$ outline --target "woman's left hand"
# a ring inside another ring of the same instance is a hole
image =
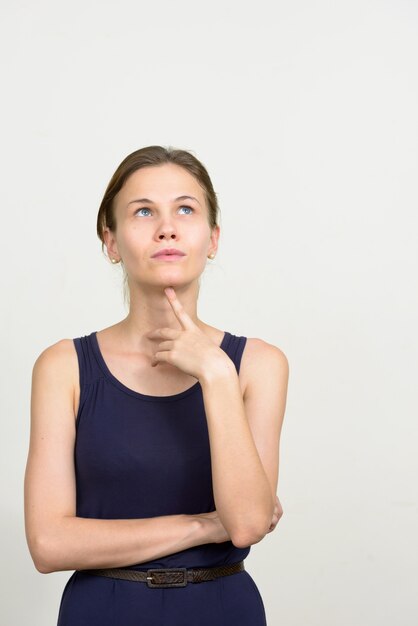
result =
[[[164,291],[176,316],[182,327],[182,331],[170,328],[159,328],[146,333],[147,337],[161,340],[158,346],[158,350],[154,355],[151,366],[155,366],[162,362],[168,363],[177,367],[184,372],[195,377],[199,380],[212,372],[225,371],[225,367],[230,368],[228,355],[214,342],[205,335],[189,316],[179,301],[173,288],[165,288]]]
[[[272,532],[276,527],[278,522],[282,516],[283,514],[283,509],[279,499],[277,495],[276,496],[275,501],[275,505],[272,520],[269,528],[267,532],[268,533]]]

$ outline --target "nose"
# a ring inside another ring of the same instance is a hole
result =
[[[176,239],[176,237],[175,233],[167,233],[163,232],[165,233],[160,233],[158,236],[159,239],[169,238],[172,239]]]
[[[160,227],[158,234],[158,239],[162,239],[166,238],[171,239],[175,239],[176,237],[176,233],[175,229],[172,224],[171,224],[167,222]]]

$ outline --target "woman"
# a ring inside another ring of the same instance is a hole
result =
[[[25,517],[27,542],[37,570],[43,573],[75,569],[64,589],[58,617],[58,626],[138,626],[145,625],[260,626],[266,624],[264,606],[257,586],[242,564],[252,545],[274,529],[283,512],[277,496],[279,442],[287,395],[288,363],[282,350],[260,339],[237,336],[204,323],[196,316],[199,280],[208,258],[215,257],[220,233],[216,195],[205,167],[187,151],[151,146],[133,152],[122,161],[110,181],[99,210],[96,230],[112,263],[122,263],[129,294],[129,313],[125,319],[107,328],[73,339],[63,339],[44,350],[35,361],[32,378],[31,439],[25,478]]]

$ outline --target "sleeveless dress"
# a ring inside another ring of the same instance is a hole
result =
[[[79,409],[76,418],[76,437],[74,455],[76,482],[76,516],[86,518],[135,519],[178,514],[192,514],[215,511],[212,483],[210,445],[202,390],[199,380],[187,390],[168,396],[153,396],[140,393],[125,386],[111,373],[103,357],[95,332],[73,339],[78,358],[80,389]],[[265,608],[260,593],[247,570],[212,580],[176,588],[150,588],[146,583],[100,577],[77,569],[71,576],[64,587],[59,608],[58,626],[266,626]],[[196,567],[212,567],[241,561],[250,553],[250,547],[238,548],[230,541],[195,546],[163,557],[128,567],[145,571],[150,568]],[[225,331],[220,346],[234,363],[238,373],[246,338]]]

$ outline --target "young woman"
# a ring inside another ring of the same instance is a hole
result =
[[[279,442],[286,401],[289,367],[283,351],[260,339],[238,336],[202,322],[197,315],[199,280],[208,258],[215,258],[220,232],[216,194],[204,165],[187,151],[151,146],[133,152],[120,163],[107,188],[98,213],[97,232],[111,262],[122,264],[129,295],[129,313],[123,320],[111,326],[74,339],[63,339],[45,349],[35,361],[32,378],[31,439],[25,478],[25,523],[29,550],[39,573],[75,569],[64,588],[58,616],[58,626],[262,626],[266,624],[264,605],[255,582],[243,566],[251,547],[274,529],[283,511],[277,497]]]

